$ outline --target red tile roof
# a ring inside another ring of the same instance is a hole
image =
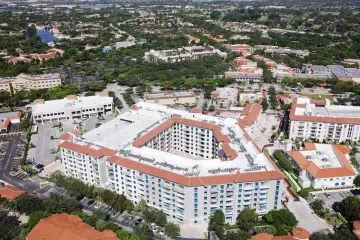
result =
[[[243,110],[241,114],[242,116],[246,116],[244,118],[239,120],[238,123],[239,125],[244,126],[250,126],[254,123],[261,113],[262,109],[262,108],[261,104],[255,103],[248,103]]]
[[[26,238],[28,240],[118,240],[117,235],[113,231],[107,230],[101,232],[95,229],[89,225],[83,222],[81,218],[77,216],[64,213],[59,214],[55,214],[49,217],[42,219],[29,233]]]
[[[111,156],[115,154],[116,152],[117,151],[107,148],[103,147],[99,149],[95,149],[90,147],[91,146],[84,145],[80,145],[72,142],[66,141],[58,145],[62,148],[70,150],[81,154],[88,155],[89,155],[95,158],[99,158],[105,156]]]
[[[5,186],[0,188],[0,196],[7,199],[8,200],[13,200],[18,197],[24,194],[26,192],[22,190],[10,185],[5,185]]]
[[[8,129],[9,125],[12,121],[16,120],[20,121],[21,116],[21,112],[17,112],[15,113],[14,114],[14,115],[6,117],[5,121],[1,123],[0,124],[0,129]]]
[[[301,227],[297,227],[293,228],[291,232],[293,237],[297,239],[309,239],[310,235],[310,233],[305,229]]]

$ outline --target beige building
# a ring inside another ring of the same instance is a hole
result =
[[[11,78],[6,78],[0,79],[0,91],[2,90],[6,91],[11,92],[11,88],[12,88],[14,92],[22,90],[39,89],[44,89],[56,87],[61,85],[61,78],[59,72],[54,74],[31,75],[23,74],[19,74],[18,76]]]
[[[196,104],[196,96],[193,91],[184,91],[180,92],[164,91],[166,92],[156,93],[148,93],[144,95],[144,101],[150,103],[160,104],[163,105],[184,104],[188,104],[193,105],[191,104]]]

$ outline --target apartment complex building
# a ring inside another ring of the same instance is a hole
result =
[[[234,224],[238,213],[246,207],[254,208],[260,214],[264,214],[273,209],[281,208],[281,201],[285,188],[282,173],[267,155],[262,152],[243,129],[236,119],[229,118],[225,119],[173,109],[169,107],[142,102],[132,106],[130,111],[122,114],[113,120],[79,137],[71,133],[62,139],[60,145],[62,160],[66,175],[80,179],[89,184],[109,189],[125,196],[136,204],[143,200],[150,206],[164,211],[168,218],[184,224],[196,224],[207,223],[210,216],[218,209],[224,210],[226,221]]]
[[[227,53],[215,48],[211,46],[191,46],[189,47],[184,47],[175,49],[165,50],[161,50],[157,51],[155,50],[151,50],[145,53],[144,59],[148,61],[155,62],[155,63],[159,62],[174,63],[189,60],[194,60],[198,59],[202,57],[214,56],[218,56],[222,58],[227,58]]]
[[[55,87],[61,85],[61,78],[59,72],[54,74],[31,75],[23,74],[19,74],[18,76],[10,78],[0,78],[0,91],[5,91],[9,92],[13,91],[15,92],[23,90],[40,89],[46,89]]]
[[[359,141],[360,137],[360,107],[350,106],[331,105],[329,100],[320,101],[316,101],[306,97],[299,97],[294,99],[289,117],[291,122],[289,132],[289,138],[294,139],[299,138],[309,140],[327,141],[338,142],[343,142],[347,140],[354,141]]]
[[[350,157],[349,155],[350,151],[346,145],[317,144],[311,143],[307,142],[303,150],[289,151],[288,153],[292,159],[293,165],[299,176],[299,183],[303,188],[312,187],[315,189],[338,188],[349,187],[353,186],[353,180],[357,173],[350,163]]]
[[[113,110],[113,98],[105,96],[97,96],[79,97],[75,95],[70,95],[60,100],[45,101],[42,99],[37,99],[30,105],[27,107],[31,108],[33,121],[35,123],[41,123],[48,122],[65,120],[80,119],[87,118],[91,116],[98,116],[106,114],[106,112]]]
[[[153,93],[146,93],[144,96],[144,101],[150,103],[160,104],[163,105],[184,104],[196,104],[196,96],[194,92],[192,91],[181,91],[177,92],[169,91],[163,91],[165,92]]]

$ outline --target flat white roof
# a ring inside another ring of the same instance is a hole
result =
[[[108,97],[100,96],[96,95],[98,96],[77,97],[76,99],[70,99],[72,100],[65,98],[60,100],[56,100],[46,101],[43,103],[36,104],[32,105],[32,113],[36,115],[36,114],[40,114],[50,112],[54,112],[65,111],[65,109],[70,109],[89,108],[93,107],[95,108],[100,105],[106,104],[110,104],[114,101],[112,97]]]
[[[325,168],[336,168],[343,167],[333,148],[333,145],[329,144],[315,144],[315,146],[316,150],[314,150],[300,151],[300,152],[308,161],[312,161],[315,165],[322,169]]]
[[[138,110],[131,110],[125,113],[76,139],[75,141],[106,147],[119,151],[119,156],[124,156],[129,159],[185,175],[194,173],[199,176],[212,176],[212,175],[228,173],[256,171],[269,171],[276,170],[267,157],[257,149],[253,142],[247,140],[242,129],[236,124],[238,120],[230,118],[225,119],[199,114],[194,114],[160,105],[142,102],[137,104]],[[234,160],[226,161],[219,159],[198,159],[187,157],[183,154],[176,154],[153,149],[145,146],[138,148],[131,145],[135,138],[142,136],[156,127],[161,123],[175,116],[183,118],[211,123],[220,126],[223,134],[228,135],[231,140],[230,147],[236,151],[238,156]]]

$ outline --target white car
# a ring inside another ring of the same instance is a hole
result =
[[[158,232],[159,228],[156,224],[152,230],[155,235],[157,232]]]
[[[159,236],[164,236],[165,233],[164,230],[160,230],[159,232]]]
[[[95,203],[94,207],[95,209],[99,208],[101,204],[99,203]]]
[[[152,223],[149,225],[149,229],[153,230],[156,225],[153,223]]]

